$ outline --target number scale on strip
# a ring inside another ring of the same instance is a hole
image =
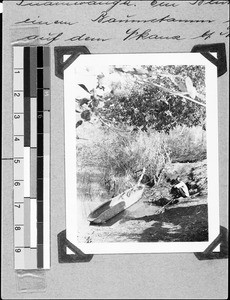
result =
[[[14,237],[15,269],[33,269],[42,268],[46,269],[50,268],[50,198],[49,192],[50,164],[50,59],[49,48],[37,47],[13,47],[14,58],[13,77],[13,120],[14,142]]]

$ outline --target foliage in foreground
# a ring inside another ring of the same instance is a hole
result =
[[[88,93],[89,99],[76,99],[77,106],[77,110],[83,120],[90,121],[93,116],[109,123],[114,126],[118,126],[122,124],[129,126],[134,126],[144,131],[152,130],[168,132],[179,125],[184,125],[190,127],[199,125],[205,127],[206,110],[205,105],[205,71],[203,66],[186,65],[174,66],[173,65],[163,66],[141,65],[143,66],[120,66],[119,68],[115,66],[109,66],[109,70],[106,75],[102,73],[97,76],[97,85],[90,91],[84,84],[79,85]]]

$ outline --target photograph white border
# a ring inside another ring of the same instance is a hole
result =
[[[66,229],[67,239],[82,251],[87,254],[104,254],[127,253],[160,253],[183,252],[201,252],[205,250],[219,234],[219,176],[218,153],[218,111],[217,88],[217,67],[199,53],[155,53],[153,54],[114,54],[80,55],[64,72],[64,91],[65,157],[65,185],[66,207]],[[119,242],[115,243],[79,243],[77,239],[77,232],[82,231],[79,227],[81,220],[77,219],[77,212],[81,207],[77,200],[76,163],[76,125],[75,102],[76,71],[79,67],[88,65],[157,65],[161,66],[168,65],[205,65],[206,105],[207,161],[208,193],[208,230],[209,238],[207,242],[133,242],[123,243]]]

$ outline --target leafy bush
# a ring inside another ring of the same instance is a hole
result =
[[[163,131],[167,132],[179,125],[193,126],[202,125],[206,117],[206,108],[195,103],[185,100],[180,97],[168,94],[157,87],[137,85],[129,97],[119,96],[111,96],[107,102],[106,100],[104,107],[99,110],[98,111],[101,116],[110,122],[114,122],[115,124],[124,123],[130,126],[135,126],[142,129],[144,131],[154,129],[158,131]]]
[[[78,105],[77,111],[81,112],[81,118],[86,121],[90,121],[94,117],[114,125],[125,124],[128,126],[134,126],[144,131],[152,130],[168,132],[178,125],[193,126],[204,125],[206,116],[205,99],[205,67],[198,65],[181,65],[155,66],[151,65],[133,66],[110,66],[106,73],[98,74],[95,86],[91,91],[84,85],[80,84],[81,87],[91,95],[90,100],[75,98]]]

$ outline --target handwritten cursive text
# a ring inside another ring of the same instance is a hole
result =
[[[111,39],[105,38],[92,37],[85,35],[87,34],[83,34],[81,35],[77,35],[67,39],[64,41],[72,41],[70,42],[79,41],[93,41],[104,42],[109,40]]]
[[[179,6],[179,2],[177,5],[175,2],[167,1],[169,2],[161,1],[154,0],[151,2],[151,6],[154,7],[175,7]]]
[[[107,12],[102,12],[99,16],[94,19],[91,19],[92,22],[95,22],[103,24],[108,23],[110,24],[113,23],[159,23],[166,22],[171,23],[169,22],[176,23],[210,23],[215,22],[215,20],[211,20],[207,19],[208,20],[200,19],[177,19],[173,17],[169,14],[161,18],[143,19],[134,19],[132,18],[136,16],[134,15],[128,15],[127,14],[126,19],[116,19],[118,18],[108,16]]]
[[[57,7],[66,6],[64,7],[79,6],[106,6],[108,7],[107,12],[112,10],[113,9],[117,6],[124,6],[128,7],[132,6],[136,6],[135,2],[133,1],[120,0],[106,1],[43,1],[39,2],[23,0],[21,0],[15,4],[22,7],[26,7],[30,6],[31,7],[36,6]]]
[[[196,0],[192,2],[189,2],[189,4],[194,5],[199,5],[197,6],[206,5],[229,5],[229,1],[224,0],[226,1],[212,0]]]
[[[147,40],[145,39],[152,40],[178,40],[176,41],[185,40],[180,35],[170,36],[161,36],[157,34],[151,32],[151,29],[148,29],[142,32],[141,33],[139,27],[138,29],[132,30],[133,29],[128,29],[126,32],[127,36],[122,40],[124,41],[133,40]]]
[[[34,19],[28,18],[24,20],[16,22],[15,24],[27,24],[31,25],[29,24],[36,25],[68,25],[70,26],[75,24],[79,22],[72,22],[60,20],[50,21],[44,21],[40,19],[40,16],[38,16],[37,19]]]
[[[58,41],[62,38],[60,37],[64,38],[64,33],[62,32],[58,33],[50,33],[46,36],[34,35],[30,35],[22,37],[16,41],[21,41],[28,42],[38,40],[44,42],[44,45],[49,45],[54,42]],[[65,39],[65,41],[76,42],[78,41],[83,42],[81,41],[90,42],[104,42],[109,40],[109,38],[93,37],[90,36],[85,33],[83,34],[78,35]]]

